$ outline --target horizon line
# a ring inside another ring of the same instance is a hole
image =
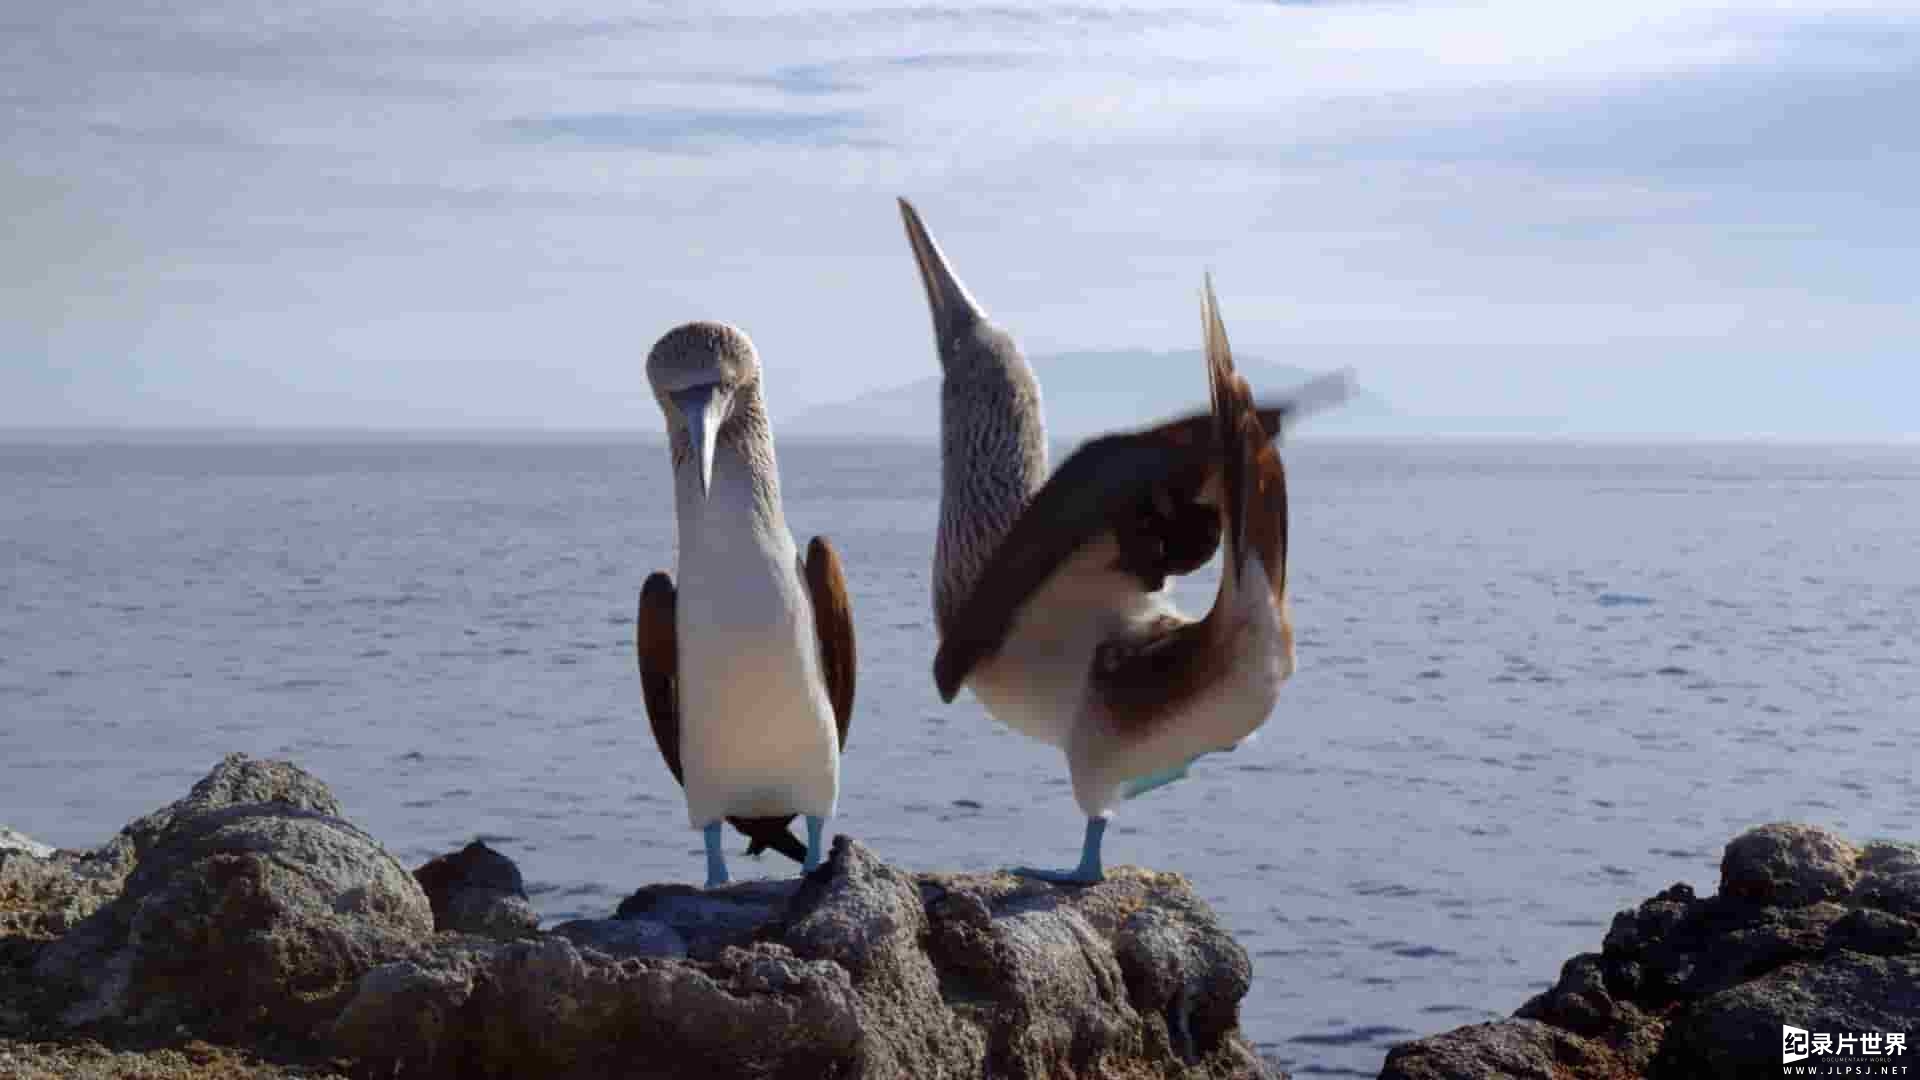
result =
[[[614,428],[501,425],[396,427],[376,425],[159,425],[0,425],[0,446],[136,445],[218,445],[231,442],[274,443],[381,441],[452,443],[500,440],[522,443],[663,443],[664,432]],[[1920,432],[1876,435],[1797,434],[1770,432],[1739,433],[1465,430],[1453,431],[1378,433],[1354,432],[1318,433],[1307,431],[1288,434],[1288,443],[1380,445],[1449,444],[1755,446],[1904,447],[1920,445]],[[920,436],[887,432],[834,434],[799,431],[775,433],[779,441],[801,443],[871,442],[937,444],[937,431]],[[1090,437],[1099,433],[1068,433],[1050,437],[1050,441]]]

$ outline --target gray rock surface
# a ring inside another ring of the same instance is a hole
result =
[[[1813,1031],[1833,1033],[1900,1032],[1908,1035],[1909,1055],[1920,1052],[1920,954],[1897,957],[1866,956],[1842,951],[1815,961],[1791,964],[1761,977],[1718,992],[1678,1014],[1670,1024],[1657,1067],[1661,1076],[1741,1077],[1754,1075],[1764,1063],[1779,1067],[1783,1021]],[[1899,1062],[1920,1070],[1920,1063],[1909,1059]]]
[[[1531,1019],[1517,1019],[1468,1026],[1402,1046],[1390,1054],[1386,1075],[1413,1080],[1455,1080],[1499,1077],[1520,1080],[1567,1080],[1571,1077],[1631,1077],[1639,1074],[1620,1063],[1610,1050],[1558,1027]]]
[[[510,859],[476,840],[457,852],[440,856],[413,871],[430,904],[437,930],[473,934],[504,940],[513,940],[537,933],[540,919],[528,901],[519,869]]]
[[[71,852],[60,851],[29,842],[0,849],[0,936],[45,939],[63,934],[118,894],[125,873],[117,864],[105,863]]]
[[[288,1062],[265,1059],[249,1052],[195,1040],[183,1041],[180,1045],[160,1048],[113,1048],[94,1041],[41,1042],[10,1040],[0,1033],[0,1078],[7,1080],[349,1080],[346,1070],[330,1062]]]
[[[1780,1075],[1782,1024],[1831,1033],[1904,1032],[1911,1046],[1920,1046],[1920,848],[1884,842],[1859,847],[1809,825],[1773,824],[1751,830],[1726,845],[1718,896],[1700,900],[1687,885],[1676,885],[1615,918],[1600,951],[1569,959],[1553,987],[1524,1005],[1513,1019],[1468,1027],[1399,1046],[1388,1057],[1382,1080],[1464,1080],[1469,1077],[1648,1078],[1659,1080]]]
[[[506,944],[464,938],[369,973],[332,1033],[341,1051],[413,1075],[872,1077],[1256,1077],[1269,1075],[1238,1034],[1237,1005],[1251,978],[1246,957],[1180,877],[1122,869],[1101,885],[1071,890],[1001,874],[909,875],[841,836],[824,868],[802,883],[754,882],[704,892],[677,886],[645,888],[621,906],[627,917],[565,924],[540,940]]]
[[[178,803],[138,820],[95,852],[51,851],[9,833],[0,838],[0,1071],[29,1075],[294,1075],[898,1077],[1268,1077],[1238,1030],[1238,1006],[1252,976],[1246,956],[1181,877],[1123,868],[1095,887],[1063,887],[1001,874],[908,874],[843,836],[823,869],[803,880],[748,882],[710,891],[669,884],[638,889],[610,919],[576,920],[541,933],[512,860],[477,843],[409,873],[341,814],[325,785],[291,765],[231,755]],[[1508,1020],[1463,1028],[1395,1048],[1383,1077],[1693,1078],[1775,1075],[1781,1023],[1832,1033],[1920,1030],[1920,848],[1890,843],[1854,845],[1806,825],[1768,825],[1728,844],[1719,895],[1702,900],[1681,884],[1616,917],[1600,950],[1569,959],[1555,984]]]
[[[184,799],[128,827],[95,861],[129,863],[122,893],[38,955],[35,975],[66,1002],[61,1019],[70,1026],[105,1022],[165,1029],[181,1025],[228,1037],[267,1035],[299,1040],[332,1019],[364,973],[433,933],[432,913],[416,881],[373,839],[337,815],[339,807],[323,785],[292,765],[230,755]]]
[[[1859,880],[1859,849],[1826,831],[1802,825],[1777,823],[1753,828],[1727,844],[1723,857],[1720,893],[1725,898],[1789,907],[1845,898]]]
[[[40,859],[46,859],[52,856],[55,851],[53,847],[34,840],[30,837],[4,825],[0,825],[0,855],[21,854]]]
[[[614,917],[621,921],[639,920],[653,922],[671,929],[698,952],[693,955],[709,959],[727,944],[742,944],[750,941],[755,930],[777,917],[791,901],[799,887],[798,879],[746,881],[720,890],[705,890],[681,884],[651,885],[639,889],[620,903]]]
[[[576,920],[553,927],[553,933],[570,941],[584,949],[589,949],[617,958],[685,958],[688,954],[688,943],[670,924],[645,919],[617,919]]]
[[[0,970],[0,1060],[24,1075],[216,1075],[599,1076],[1228,1078],[1269,1076],[1238,1032],[1238,1004],[1251,979],[1247,958],[1181,877],[1121,868],[1099,886],[1066,888],[1000,874],[910,875],[842,836],[825,867],[805,880],[750,882],[715,890],[653,885],[631,895],[615,916],[538,930],[511,860],[477,843],[409,873],[341,814],[326,787],[292,765],[232,755],[183,799],[132,824],[94,853],[0,851]]]

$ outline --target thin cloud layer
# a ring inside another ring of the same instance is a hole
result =
[[[1919,241],[1920,152],[1907,114],[1920,86],[1920,5],[1421,3],[1038,5],[514,5],[476,0],[448,5],[37,5],[1,17],[1,203],[12,242],[0,260],[0,423],[655,427],[637,367],[650,341],[676,322],[714,316],[746,326],[765,353],[777,413],[920,377],[932,368],[924,312],[890,199],[912,195],[982,300],[1031,349],[1191,346],[1194,284],[1211,267],[1236,339],[1307,367],[1335,353],[1404,412],[1448,416],[1558,416],[1571,432],[1886,435],[1914,427],[1881,403],[1920,388],[1907,360],[1920,320],[1903,265]],[[1809,409],[1807,383],[1833,387]]]

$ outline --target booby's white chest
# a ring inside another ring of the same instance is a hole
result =
[[[811,605],[799,569],[797,552],[778,505],[760,505],[744,461],[725,449],[716,456],[711,490],[703,499],[679,476],[678,643],[682,759],[690,823],[699,828],[721,817],[796,814],[831,816],[837,799],[838,765],[837,727],[823,680]]]
[[[1118,551],[1110,537],[1101,537],[1080,552],[1026,603],[998,652],[977,666],[967,683],[994,718],[1039,741],[1066,747],[1075,721],[1087,699],[1095,649],[1128,625],[1151,620],[1173,610],[1165,593],[1142,594],[1112,568]]]

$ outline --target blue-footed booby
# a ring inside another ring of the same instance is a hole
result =
[[[942,504],[934,564],[934,607],[941,638],[933,674],[944,701],[966,685],[997,720],[1065,751],[1077,804],[1088,817],[1080,862],[1072,871],[1018,871],[1056,881],[1093,882],[1102,878],[1102,842],[1107,820],[1120,802],[1181,778],[1198,756],[1234,748],[1263,725],[1295,663],[1286,578],[1288,523],[1285,473],[1274,440],[1304,410],[1345,396],[1345,376],[1319,378],[1277,406],[1257,406],[1234,365],[1209,278],[1200,305],[1212,409],[1135,432],[1105,435],[1082,445],[1048,478],[1041,401],[1033,374],[1010,337],[993,324],[958,279],[909,202],[900,201],[906,229],[928,297],[942,369]],[[1225,541],[1226,555],[1215,603],[1203,618],[1185,616],[1171,603],[1165,580],[1195,571],[1210,561]]]
[[[840,755],[850,724],[855,682],[855,641],[847,587],[837,554],[824,538],[815,537],[801,560],[783,514],[771,429],[763,400],[759,359],[747,335],[732,326],[700,321],[673,329],[653,345],[646,373],[668,426],[678,532],[677,583],[664,571],[650,575],[640,593],[636,645],[646,708],[662,758],[685,792],[690,823],[705,833],[708,888],[730,880],[720,842],[722,818],[750,839],[749,855],[771,847],[813,869],[820,863],[823,826],[837,806]],[[787,830],[794,815],[805,815],[808,837],[804,848]]]

